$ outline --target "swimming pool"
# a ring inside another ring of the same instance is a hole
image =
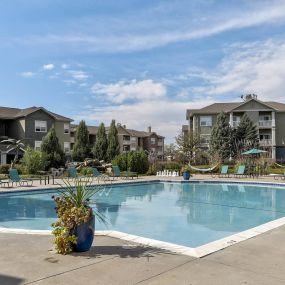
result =
[[[285,216],[285,189],[277,186],[267,185],[262,186],[242,184],[210,183],[198,183],[154,182],[150,183],[138,183],[108,186],[101,194],[96,196],[98,209],[109,219],[107,228],[98,222],[96,224],[96,230],[115,230],[130,234],[190,247],[197,247],[246,230]],[[39,192],[7,193],[0,194],[0,227],[10,228],[40,230],[50,229],[50,225],[56,218],[52,196],[55,192],[44,190]]]

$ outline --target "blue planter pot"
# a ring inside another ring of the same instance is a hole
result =
[[[88,251],[91,247],[94,238],[95,224],[95,219],[94,214],[91,219],[87,222],[80,225],[75,228],[74,234],[77,238],[77,243],[74,247],[74,251],[79,252],[83,252]]]
[[[189,180],[190,178],[190,172],[183,172],[183,179],[185,180]]]

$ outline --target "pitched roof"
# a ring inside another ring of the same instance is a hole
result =
[[[154,134],[155,135],[160,138],[164,138],[164,137],[159,135],[155,132],[150,132],[139,131],[137,130],[124,128],[123,126],[118,126],[120,127],[117,127],[119,130],[118,132],[120,133],[120,129],[123,130],[128,134],[131,136],[142,137],[148,137]],[[89,132],[89,134],[96,135],[98,131],[99,126],[87,126],[87,128]],[[71,127],[71,131],[75,131],[78,125],[72,124]],[[109,127],[105,127],[106,131],[110,130],[109,129]]]
[[[15,119],[28,116],[29,115],[37,111],[41,110],[45,112],[51,116],[55,119],[61,121],[65,121],[69,122],[73,120],[55,113],[49,111],[42,107],[37,107],[33,106],[35,107],[24,108],[26,109],[13,108],[5,107],[0,107],[0,118],[3,119]]]
[[[234,109],[246,103],[247,102],[226,102],[224,103],[215,103],[208,106],[206,106],[200,109],[187,109],[186,115],[186,119],[188,119],[190,115],[197,114],[215,114],[219,113],[223,111],[225,112],[229,112]],[[251,99],[266,105],[276,110],[277,111],[285,111],[285,104],[271,101],[267,102],[260,101],[255,99]]]

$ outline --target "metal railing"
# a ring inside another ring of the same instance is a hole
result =
[[[271,146],[272,144],[272,139],[263,139],[259,141],[260,146]]]
[[[260,128],[261,127],[272,127],[272,120],[259,120],[258,124]]]

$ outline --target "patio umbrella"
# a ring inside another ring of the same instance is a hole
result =
[[[263,153],[267,153],[267,151],[259,149],[258,149],[255,148],[251,149],[247,151],[242,153],[244,155],[254,155]]]

